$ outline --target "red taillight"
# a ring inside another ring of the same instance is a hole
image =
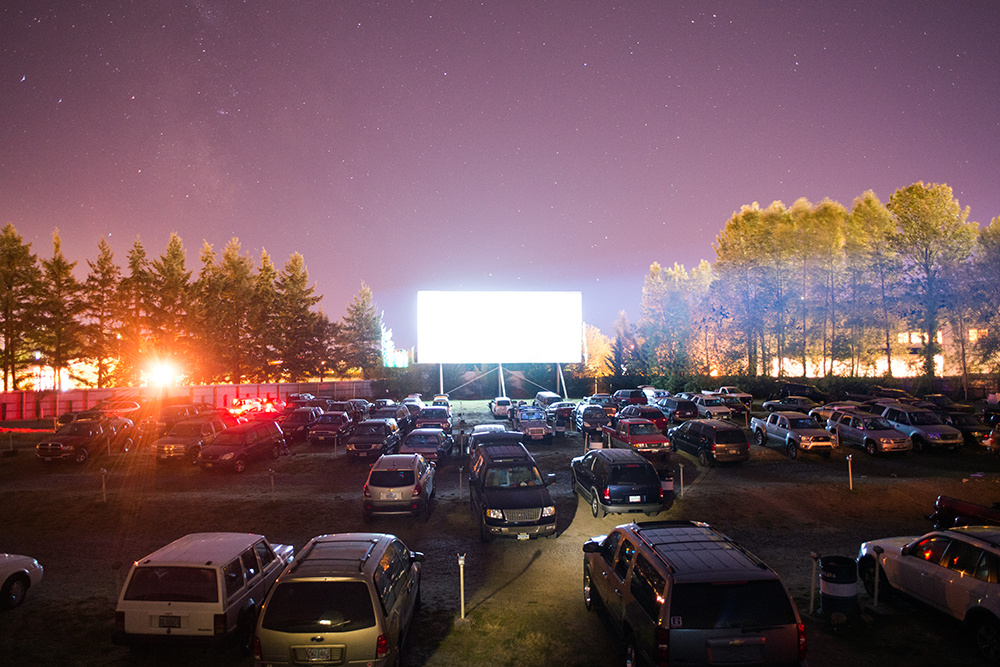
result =
[[[389,649],[388,644],[388,637],[384,634],[380,634],[377,639],[376,653],[376,657],[379,658],[385,657],[388,653]]]
[[[225,634],[227,629],[226,624],[226,614],[215,614],[214,616],[213,631],[215,635],[221,635]]]
[[[807,644],[806,640],[804,624],[800,623],[797,626],[798,635],[799,655],[800,661],[805,660]]]
[[[371,497],[371,495],[367,483],[365,483],[363,490],[363,496],[366,497]]]
[[[262,657],[261,644],[259,638],[255,635],[253,643],[253,653],[255,660],[262,661]]]
[[[603,499],[606,500],[610,500],[610,489],[606,487],[605,487],[602,492]]]
[[[662,482],[659,488],[659,498],[662,503],[664,496],[664,492],[662,484]]]
[[[660,627],[656,631],[656,664],[662,666],[667,666],[669,663],[669,629]]]
[[[412,495],[415,496],[419,496],[422,492],[422,488],[420,484],[421,483],[416,483],[414,487],[413,488]]]

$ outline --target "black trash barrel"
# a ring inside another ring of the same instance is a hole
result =
[[[859,611],[857,590],[857,567],[854,559],[841,556],[826,556],[819,559],[820,571],[821,606],[824,613],[829,614],[838,612],[850,616],[855,614]]]

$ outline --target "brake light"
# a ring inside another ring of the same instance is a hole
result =
[[[656,631],[656,664],[664,667],[669,664],[669,629],[658,627]]]
[[[213,626],[213,633],[216,635],[222,635],[226,633],[226,614],[215,614],[213,618],[214,621]]]
[[[416,483],[414,487],[413,488],[412,495],[414,496],[418,496],[421,494],[422,490],[420,483]]]
[[[384,634],[380,634],[377,639],[376,654],[376,658],[382,658],[387,656],[389,648],[388,647],[388,637]]]
[[[800,623],[797,626],[798,635],[799,655],[800,661],[805,660],[807,645],[805,633],[805,628],[804,624]]]
[[[255,636],[253,643],[253,653],[255,660],[262,661],[262,654],[261,645],[259,637]]]
[[[603,499],[606,500],[610,500],[610,489],[606,487],[605,487],[602,492]]]
[[[363,488],[363,496],[366,497],[371,497],[371,494],[369,490],[368,483],[366,482]]]
[[[659,499],[662,501],[664,497],[664,492],[662,484],[661,484],[659,488]]]

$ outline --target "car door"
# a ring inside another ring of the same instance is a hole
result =
[[[584,493],[588,493],[592,482],[592,467],[596,456],[593,452],[589,452],[578,462],[574,464],[573,469],[576,484]]]
[[[937,601],[944,597],[944,582],[947,571],[941,564],[945,552],[951,541],[949,537],[942,535],[931,535],[914,544],[908,554],[900,556],[898,576],[901,590],[924,603],[940,608]]]
[[[686,421],[674,432],[673,438],[679,449],[693,454],[696,450],[693,438],[696,436],[694,429],[695,422],[691,421]]]
[[[864,421],[857,417],[850,417],[846,415],[841,415],[838,420],[836,432],[840,444],[862,445],[864,436]]]
[[[609,534],[602,543],[598,558],[593,559],[594,570],[591,574],[592,585],[595,586],[601,600],[607,601],[616,595],[613,585],[614,574],[613,569],[619,546],[623,538],[623,533],[617,530]]]
[[[614,619],[616,626],[620,626],[623,619],[625,608],[626,581],[630,567],[636,551],[635,547],[627,538],[622,540],[622,544],[618,551],[612,570],[608,577],[611,591],[611,595],[604,598],[605,606],[610,615]]]
[[[980,605],[983,600],[989,597],[990,571],[996,571],[997,557],[977,546],[959,539],[953,539],[944,554],[941,578],[943,586],[941,597],[935,597],[934,606],[954,617],[963,620],[968,609]]]

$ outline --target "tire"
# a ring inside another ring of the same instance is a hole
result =
[[[278,459],[281,454],[281,448],[277,445],[273,445],[270,451],[270,455],[271,459]]]
[[[861,580],[868,595],[873,598],[875,593],[874,587],[875,559],[869,556],[863,559],[858,565],[858,573]],[[881,600],[887,599],[891,594],[892,588],[888,581],[884,572],[880,568],[879,575],[879,596]]]
[[[242,457],[238,457],[235,461],[233,465],[233,470],[235,473],[240,474],[244,472],[246,468],[246,460]]]
[[[197,465],[197,461],[200,454],[201,450],[200,448],[193,448],[191,452],[189,453],[188,458],[190,465]]]
[[[759,430],[755,432],[755,441],[758,446],[765,446],[765,441],[766,443],[765,437],[763,431]]]
[[[793,442],[788,442],[786,448],[786,455],[791,459],[796,459],[798,455],[798,446]]]
[[[698,462],[700,466],[704,467],[708,467],[711,465],[711,461],[706,450],[701,449],[698,454]]]
[[[593,585],[592,576],[591,578],[589,567],[585,566],[583,580],[583,591],[585,607],[589,611],[599,609],[602,604],[598,593],[596,589]]]
[[[89,457],[89,453],[86,449],[82,447],[77,447],[74,452],[73,459],[74,463],[80,465],[84,465],[88,461]]]
[[[974,621],[972,628],[974,641],[977,649],[986,662],[993,665],[1000,664],[1000,621],[996,618],[985,613]]]
[[[917,437],[912,437],[912,451],[916,453],[921,454],[925,452],[927,448],[925,441],[921,438]]]
[[[591,506],[592,512],[594,517],[599,519],[604,517],[607,513],[601,508],[599,498],[596,489],[591,489]]]
[[[865,443],[865,449],[868,454],[872,456],[877,456],[878,450],[876,443],[872,440],[867,440]]]
[[[22,573],[16,573],[7,578],[0,590],[0,606],[6,609],[12,609],[20,606],[23,602],[30,585],[29,579]]]

